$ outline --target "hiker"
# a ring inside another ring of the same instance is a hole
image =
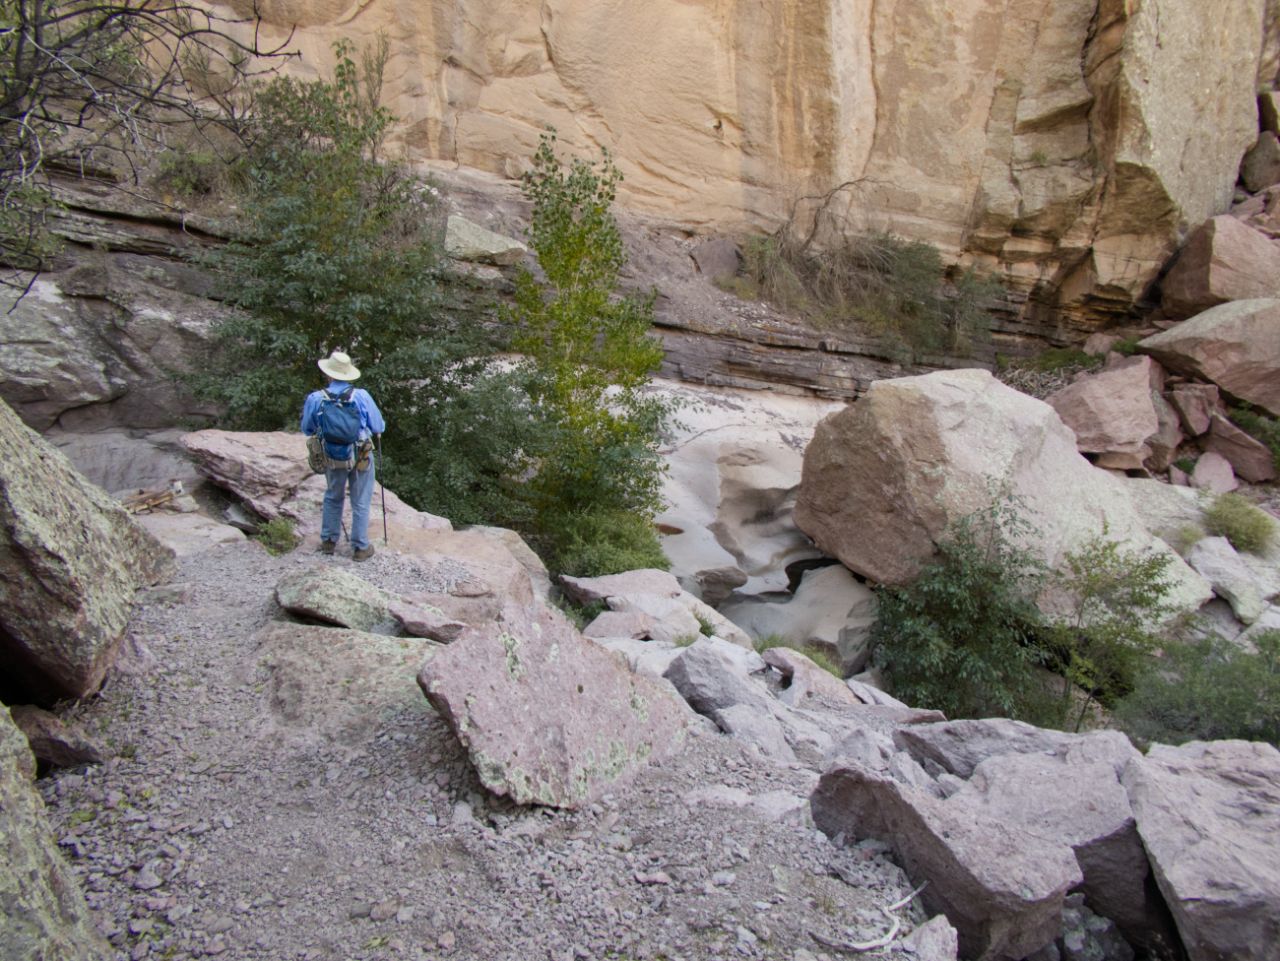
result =
[[[367,391],[351,386],[361,375],[346,353],[335,350],[330,357],[318,361],[318,367],[331,379],[328,388],[311,393],[305,401],[301,424],[302,433],[322,444],[322,456],[327,478],[327,489],[323,502],[320,552],[333,555],[341,532],[345,491],[349,486],[352,509],[352,525],[350,535],[354,561],[365,561],[376,553],[367,535],[375,474],[372,455],[373,436],[384,433],[385,422],[377,406]]]

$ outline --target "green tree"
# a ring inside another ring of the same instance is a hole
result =
[[[1105,528],[1102,536],[1065,555],[1063,575],[1055,578],[1051,588],[1061,609],[1042,631],[1042,639],[1052,649],[1058,670],[1068,683],[1063,686],[1061,712],[1070,727],[1073,694],[1080,700],[1073,727],[1078,731],[1095,699],[1110,707],[1128,690],[1162,640],[1161,628],[1174,616],[1166,601],[1174,585],[1166,577],[1172,556],[1149,551],[1144,554],[1123,548],[1118,542],[1106,540]]]
[[[528,235],[546,279],[541,281],[527,268],[520,269],[508,317],[514,330],[512,346],[531,359],[530,391],[534,404],[550,423],[549,447],[542,451],[528,485],[539,531],[552,542],[552,554],[563,554],[568,541],[582,541],[584,534],[607,539],[615,529],[623,539],[634,543],[638,530],[635,517],[648,526],[647,543],[657,548],[651,522],[660,504],[661,465],[658,455],[659,439],[671,407],[642,390],[665,356],[658,340],[650,336],[655,295],[621,294],[619,276],[627,261],[622,238],[611,209],[621,175],[606,151],[601,164],[575,159],[566,169],[556,157],[554,133],[543,135],[524,189],[533,206]],[[582,516],[595,516],[597,522],[583,523]]]
[[[212,255],[209,262],[225,275],[228,300],[239,309],[218,331],[218,358],[189,380],[200,393],[226,406],[222,422],[241,429],[296,429],[303,396],[326,383],[315,362],[335,349],[347,350],[363,371],[361,386],[370,390],[387,417],[385,480],[413,505],[465,522],[511,518],[525,513],[524,500],[508,478],[522,470],[528,453],[538,451],[537,418],[530,417],[522,372],[501,373],[492,366],[493,347],[479,329],[448,309],[441,295],[442,263],[436,190],[430,183],[409,175],[402,164],[380,160],[380,149],[396,119],[378,103],[386,46],[371,49],[357,62],[349,40],[336,42],[334,79],[307,83],[278,77],[257,98],[259,137],[248,159],[253,192],[244,237]]]
[[[1033,552],[1021,546],[1034,531],[1018,513],[1015,498],[995,498],[987,508],[957,519],[938,548],[937,560],[925,566],[913,584],[882,588],[878,591],[878,618],[871,635],[876,664],[882,668],[896,695],[914,705],[941,710],[952,718],[1003,716],[1041,721],[1047,719],[1044,689],[1034,671],[1048,659],[1036,636],[1042,619],[1035,602],[1050,575],[1045,565]]]
[[[1165,575],[1171,559],[1168,555],[1135,552],[1107,539],[1107,531],[1067,555],[1059,570],[1051,570],[1028,545],[1035,542],[1038,532],[1019,512],[1022,506],[1016,497],[992,497],[990,506],[954,521],[938,549],[938,556],[912,584],[878,590],[879,618],[872,632],[876,663],[881,666],[898,696],[917,706],[941,710],[952,718],[1006,716],[1047,726],[1080,727],[1095,700],[1112,707],[1133,685],[1154,650],[1166,640],[1171,613],[1166,600],[1172,588]],[[1050,671],[1063,677],[1060,696],[1051,694]]]

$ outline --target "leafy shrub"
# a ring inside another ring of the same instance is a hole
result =
[[[705,636],[710,637],[715,635],[715,625],[704,617],[695,613],[695,618],[698,622],[700,627],[700,633]]]
[[[1229,415],[1232,422],[1272,450],[1275,465],[1280,471],[1280,420],[1270,418],[1257,413],[1247,406],[1231,411]]]
[[[1280,747],[1280,630],[1265,631],[1253,639],[1257,653],[1250,652],[1215,634],[1195,644],[1168,644],[1161,660],[1153,663],[1131,694],[1118,704],[1115,714],[1123,729],[1138,739],[1178,745],[1192,740],[1233,739],[1264,740]]]
[[[294,522],[287,518],[275,518],[263,525],[259,534],[255,535],[252,539],[263,545],[270,555],[276,556],[291,552],[297,545]]]
[[[1188,475],[1194,472],[1196,464],[1195,460],[1183,457],[1173,462],[1173,465]]]
[[[1035,357],[1019,362],[1020,367],[1044,372],[1067,370],[1088,370],[1101,366],[1101,360],[1078,349],[1072,348],[1057,348],[1045,351]]]
[[[1043,725],[1079,727],[1095,700],[1109,705],[1129,690],[1145,656],[1159,644],[1161,624],[1170,616],[1164,602],[1170,588],[1164,576],[1170,559],[1156,554],[1138,555],[1106,540],[1106,532],[1067,556],[1060,572],[1052,572],[1025,544],[1034,542],[1037,531],[1018,514],[1018,499],[1003,496],[984,509],[953,522],[938,550],[938,556],[911,585],[878,589],[879,618],[871,633],[875,660],[898,696],[917,706],[942,710],[951,718],[1006,716]],[[1057,696],[1044,681],[1043,667],[1065,677]],[[1038,601],[1054,612],[1045,616]]]
[[[909,241],[889,233],[850,228],[846,188],[839,188],[819,198],[803,198],[787,223],[771,236],[750,238],[744,246],[743,278],[763,297],[785,310],[804,315],[814,326],[859,329],[877,335],[881,354],[896,362],[911,363],[922,355],[971,352],[973,340],[987,338],[992,320],[988,308],[1003,288],[992,278],[982,279],[973,269],[950,279],[938,249],[923,241]],[[816,202],[816,209],[802,214],[799,209],[806,202]]]
[[[1038,721],[1046,721],[1046,695],[1034,672],[1049,657],[1037,642],[1036,631],[1042,620],[1035,603],[1049,574],[1044,563],[1030,551],[1018,545],[1034,532],[1006,498],[952,523],[936,557],[910,585],[877,589],[879,617],[871,632],[875,660],[898,697],[918,707],[939,709],[952,718],[1003,716]]]
[[[553,573],[584,577],[593,577],[639,569],[656,568],[665,570],[671,566],[658,541],[656,529],[652,523],[640,515],[626,512],[602,512],[590,514],[555,514],[554,527],[544,528],[533,538]]]
[[[1184,555],[1197,543],[1202,540],[1206,535],[1202,529],[1195,525],[1185,525],[1178,530],[1175,536],[1173,545],[1179,554]]]
[[[1255,552],[1263,551],[1275,533],[1275,524],[1267,514],[1239,494],[1230,493],[1219,496],[1205,513],[1205,527],[1211,535],[1226,537],[1237,550]]]
[[[1047,645],[1052,655],[1051,665],[1069,682],[1063,686],[1061,710],[1065,716],[1072,708],[1071,700],[1077,691],[1085,692],[1073,726],[1067,717],[1067,726],[1079,730],[1095,699],[1110,707],[1130,688],[1145,660],[1162,640],[1154,631],[1173,617],[1166,600],[1173,586],[1166,576],[1172,557],[1153,552],[1142,555],[1123,549],[1119,543],[1106,540],[1106,529],[1101,537],[1066,555],[1062,574],[1052,579],[1049,588],[1059,610],[1041,632],[1041,642]]]
[[[1127,357],[1135,354],[1138,343],[1144,338],[1140,335],[1134,335],[1117,341],[1112,347],[1111,350]]]

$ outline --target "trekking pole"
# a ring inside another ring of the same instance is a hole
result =
[[[385,500],[385,477],[383,482],[380,482],[383,518],[384,526],[384,547],[389,546]],[[380,433],[374,436],[377,442],[377,459],[375,469],[381,471],[381,454]]]
[[[347,539],[348,543],[350,543],[350,537],[347,531],[344,517],[340,517],[340,521],[342,529],[344,535]]]

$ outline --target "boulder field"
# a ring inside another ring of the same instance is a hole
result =
[[[752,650],[751,638],[666,571],[635,571],[601,578],[568,578],[556,590],[609,608],[583,633],[536,587],[547,577],[513,531],[449,531],[447,522],[398,506],[390,543],[366,564],[298,550],[272,558],[255,542],[212,544],[176,560],[67,466],[43,475],[57,496],[80,491],[82,525],[114,521],[168,565],[174,584],[139,585],[105,671],[108,697],[61,705],[51,716],[23,707],[16,714],[53,773],[39,784],[61,853],[49,850],[49,829],[21,813],[39,805],[24,779],[35,769],[26,749],[3,755],[27,801],[0,807],[0,826],[22,865],[9,914],[35,939],[66,938],[61,957],[164,954],[174,958],[254,950],[267,958],[350,954],[375,946],[472,957],[747,957],[796,959],[885,948],[921,961],[1132,960],[1136,953],[1274,961],[1280,925],[1275,798],[1280,795],[1280,755],[1272,746],[1240,742],[1155,746],[1145,757],[1116,731],[1077,735],[999,719],[954,721],[911,707],[860,679],[833,676],[797,649]],[[1070,550],[1071,538],[1106,529],[1144,549],[1161,549],[1158,523],[1178,523],[1200,511],[1190,491],[1154,479],[1120,478],[1089,463],[1051,406],[1011,390],[979,370],[880,382],[856,405],[820,423],[805,457],[796,518],[806,517],[811,465],[853,492],[868,455],[902,472],[878,477],[895,510],[919,522],[895,547],[918,543],[924,561],[941,527],[925,523],[974,506],[993,481],[1087,520],[1060,523],[1046,543]],[[306,475],[298,477],[288,436],[199,434],[184,441],[199,465],[260,512],[285,516]],[[1211,589],[1238,607],[1276,595],[1265,558],[1234,563],[1221,544],[1203,542],[1180,573],[1186,602],[1198,605]],[[794,600],[867,589],[839,564],[800,571]],[[840,654],[851,619],[868,614],[836,605],[811,621]],[[47,449],[25,428],[13,432],[6,491],[26,459]],[[40,529],[36,515],[15,513],[15,543]],[[23,736],[0,717],[0,745]],[[984,478],[973,451],[983,451],[992,474]]]

